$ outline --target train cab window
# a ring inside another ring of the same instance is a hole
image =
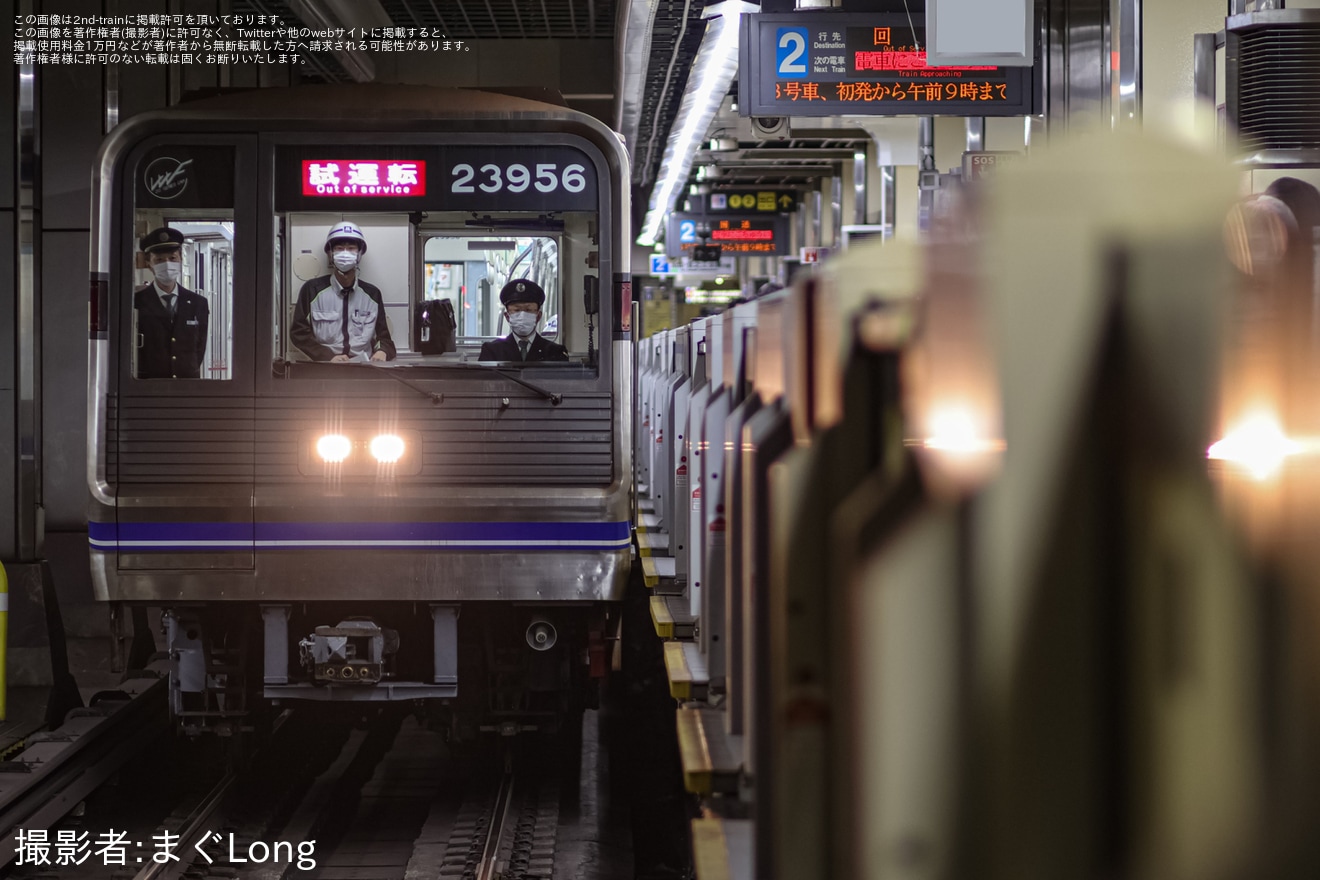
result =
[[[410,351],[409,327],[412,253],[411,227],[406,214],[340,214],[301,212],[283,216],[283,239],[278,246],[283,265],[277,269],[280,310],[276,323],[277,350],[286,361],[349,363],[389,362]]]
[[[235,177],[239,153],[233,145],[194,142],[151,145],[138,154],[133,179],[133,214],[123,239],[124,287],[132,290],[131,316],[127,316],[121,350],[135,380],[195,379],[224,381],[235,379],[235,324],[236,296],[236,225]]]
[[[197,379],[226,380],[232,378],[234,279],[234,226],[232,210],[180,209],[166,212],[154,208],[136,212],[132,338],[134,343],[130,348],[135,379]]]
[[[484,366],[544,371],[557,379],[599,377],[601,332],[596,311],[588,314],[582,294],[586,275],[600,276],[602,252],[596,184],[576,147],[539,147],[533,156],[503,145],[489,148],[510,161],[472,165],[471,158],[490,156],[448,143],[442,147],[361,145],[333,149],[296,145],[276,148],[274,327],[273,375],[285,379],[381,379],[383,370],[322,369],[321,364],[363,365],[407,371],[437,379],[484,373]],[[528,314],[512,316],[500,296],[505,285],[521,281],[536,291],[538,305],[530,335]],[[508,338],[516,329],[532,341],[520,345]],[[386,173],[413,181],[387,184]],[[413,194],[392,191],[411,186],[424,191]]]
[[[466,342],[478,343],[485,339],[504,336],[511,331],[499,297],[507,282],[519,279],[530,280],[544,292],[545,298],[536,332],[552,340],[558,339],[560,322],[559,243],[553,236],[438,235],[427,238],[424,253],[425,300],[449,300],[456,316],[457,335]]]
[[[520,214],[491,215],[489,227],[460,213],[431,213],[418,231],[423,244],[422,297],[447,302],[456,316],[456,359],[508,368],[550,371],[557,377],[596,375],[599,332],[595,314],[586,315],[581,294],[585,277],[598,256],[599,241],[595,212],[567,211],[549,216]],[[507,306],[500,298],[505,286],[526,281],[528,299]],[[539,309],[532,308],[532,300],[540,303]]]

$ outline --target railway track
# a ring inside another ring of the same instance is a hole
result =
[[[482,845],[481,855],[475,871],[475,880],[499,880],[507,863],[501,858],[506,840],[509,836],[510,814],[514,784],[514,775],[510,772],[502,775]]]
[[[308,880],[352,877],[356,880],[549,880],[557,876],[592,876],[567,866],[555,872],[562,793],[575,789],[578,763],[564,760],[559,746],[523,739],[455,755],[434,732],[401,711],[386,710],[359,727],[321,716],[286,711],[264,744],[243,766],[197,774],[192,788],[172,801],[160,800],[154,817],[132,825],[115,810],[113,792],[104,793],[85,819],[70,819],[68,829],[97,836],[107,819],[127,833],[125,849],[112,865],[99,856],[66,868],[22,867],[16,877],[70,880]],[[176,774],[192,766],[187,749],[168,766],[158,763],[152,769],[159,774]],[[594,860],[575,842],[566,866]],[[579,828],[569,834],[579,841],[596,839]],[[621,876],[613,869],[598,876]],[[131,780],[115,789],[132,789]]]
[[[509,771],[501,779],[481,856],[473,875],[475,880],[521,880],[527,878],[549,878],[553,876],[555,842],[558,814],[558,797],[547,787],[539,784],[535,774],[525,779]]]
[[[449,754],[437,735],[398,713],[383,713],[364,728],[347,731],[332,759],[321,756],[321,770],[281,807],[273,804],[293,780],[270,776],[260,767],[226,775],[187,811],[178,811],[159,826],[152,838],[170,834],[177,860],[153,861],[162,851],[142,849],[128,860],[142,859],[135,871],[113,874],[113,880],[281,880],[288,878],[352,877],[356,880],[414,880],[437,877],[458,880],[547,880],[554,876],[554,838],[559,809],[559,774],[521,768],[506,747],[459,761]],[[283,763],[293,743],[287,741],[271,745],[265,765]],[[266,810],[253,810],[253,803],[266,803]]]

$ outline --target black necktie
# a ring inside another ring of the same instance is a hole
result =
[[[343,350],[342,354],[345,356],[351,356],[349,329],[349,299],[353,288],[350,287],[341,288],[342,304],[342,320]]]
[[[177,295],[173,293],[167,293],[165,296],[167,306],[167,310],[171,318],[174,318],[176,314],[176,301]]]
[[[522,360],[526,361],[530,344],[529,340],[524,338],[519,340],[519,344]]]

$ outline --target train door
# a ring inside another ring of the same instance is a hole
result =
[[[252,138],[162,134],[146,141],[127,156],[109,226],[113,252],[110,286],[115,324],[110,351],[117,372],[107,408],[107,474],[116,484],[117,512],[114,540],[123,570],[186,570],[249,569],[253,568],[254,384],[255,191],[237,182],[256,178],[256,146]]]

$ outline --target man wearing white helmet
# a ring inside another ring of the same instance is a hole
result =
[[[330,274],[309,280],[301,288],[295,309],[291,335],[292,342],[314,361],[341,362],[360,362],[393,360],[397,351],[389,333],[381,292],[377,287],[360,280],[358,266],[367,249],[366,240],[360,228],[354,223],[343,221],[333,226],[326,237],[325,248],[332,270]]]

